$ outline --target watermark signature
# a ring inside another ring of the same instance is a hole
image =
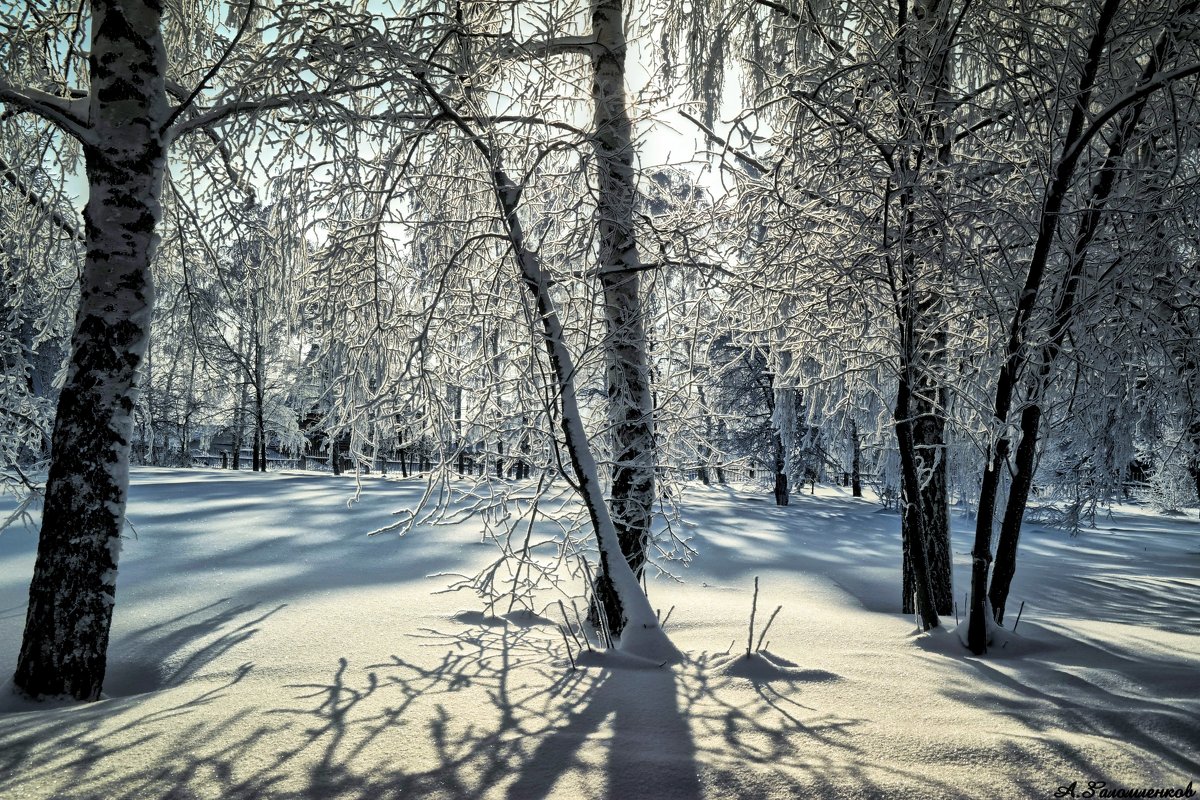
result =
[[[1120,787],[1109,787],[1106,781],[1074,781],[1056,788],[1053,797],[1058,798],[1189,798],[1197,795],[1190,780],[1185,788],[1173,787],[1140,787],[1136,788]]]

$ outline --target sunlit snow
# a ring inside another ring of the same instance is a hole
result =
[[[474,521],[418,529],[404,538],[365,535],[417,500],[419,481],[366,478],[361,502],[347,507],[354,480],[321,475],[160,470],[134,469],[129,511],[137,533],[125,541],[103,702],[72,706],[18,700],[5,685],[0,725],[0,798],[536,798],[1047,797],[1070,782],[1106,781],[1110,787],[1183,787],[1200,777],[1200,523],[1121,507],[1077,536],[1029,525],[1009,617],[1025,602],[1017,633],[1003,632],[986,658],[972,657],[953,636],[954,619],[924,636],[899,612],[900,522],[895,514],[831,488],[797,496],[783,509],[754,487],[689,489],[682,518],[699,554],[691,566],[648,585],[653,607],[673,610],[666,628],[688,661],[662,668],[597,653],[578,653],[571,669],[555,603],[537,615],[485,613],[471,595],[434,593],[448,581],[434,573],[468,573],[496,556]],[[0,670],[11,676],[19,644],[36,535],[19,529],[0,535]],[[758,626],[781,604],[761,653],[744,657],[754,576],[759,576]],[[961,610],[971,520],[955,517],[955,568]]]

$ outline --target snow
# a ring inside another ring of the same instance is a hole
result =
[[[485,798],[1047,797],[1070,782],[1107,781],[1107,788],[1182,787],[1200,778],[1200,522],[1123,507],[1079,536],[1028,526],[1008,617],[1026,600],[1017,633],[1000,629],[990,654],[976,659],[958,643],[952,619],[940,630],[918,635],[912,619],[896,613],[900,553],[897,516],[831,488],[777,509],[763,490],[694,487],[686,492],[683,526],[699,553],[678,583],[662,577],[649,583],[653,608],[675,608],[665,629],[687,659],[663,668],[623,653],[575,652],[577,670],[569,665],[556,603],[538,614],[487,614],[468,594],[436,592],[447,580],[426,575],[470,572],[496,556],[470,519],[404,536],[365,536],[417,501],[421,482],[364,477],[361,502],[348,506],[354,479],[307,474],[134,469],[129,508],[137,533],[124,542],[104,701],[85,705],[25,701],[0,688],[0,798]],[[36,536],[14,529],[0,537],[0,675],[12,675],[19,643]],[[756,632],[780,604],[762,652],[744,655],[754,576],[760,579]],[[955,517],[954,547],[959,603],[967,582],[972,521]]]

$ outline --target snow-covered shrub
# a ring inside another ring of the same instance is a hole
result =
[[[1155,462],[1155,468],[1149,479],[1150,500],[1158,511],[1165,513],[1181,513],[1188,507],[1197,504],[1196,486],[1187,464],[1187,453],[1180,443],[1181,437],[1178,431],[1167,431],[1163,438],[1162,450]]]

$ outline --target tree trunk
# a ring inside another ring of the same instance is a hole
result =
[[[774,457],[773,461],[774,475],[774,498],[777,506],[787,506],[789,502],[789,492],[788,477],[785,466],[785,455],[783,439],[777,428],[773,435],[774,445]],[[801,481],[800,492],[803,487]]]
[[[634,149],[624,90],[626,49],[623,0],[594,0],[592,11],[592,32],[597,44],[593,50],[594,151],[597,159],[597,203],[600,279],[604,294],[606,330],[607,386],[613,462],[610,508],[620,547],[636,577],[641,577],[649,541],[655,496],[655,459],[653,435],[653,407],[640,286],[641,263],[634,234],[633,214],[636,192],[632,161]]]
[[[908,568],[915,568],[912,543],[920,538],[927,561],[929,588],[938,614],[952,614],[953,601],[948,492],[945,458],[945,411],[948,392],[943,379],[948,333],[941,285],[945,280],[947,249],[941,225],[925,225],[929,213],[919,198],[930,197],[932,205],[939,206],[944,189],[942,177],[951,161],[950,138],[943,118],[950,112],[943,108],[950,96],[948,59],[954,33],[950,8],[937,0],[912,0],[900,0],[897,46],[898,77],[907,101],[897,109],[902,149],[897,178],[903,220],[899,245],[902,270],[897,318],[902,330],[901,368],[905,373],[908,415],[896,424],[908,426],[903,436],[897,429],[897,438],[911,444],[899,449],[903,471],[917,474],[915,486],[905,480],[902,492],[905,508],[901,524]],[[904,611],[912,613],[912,575],[905,574]]]
[[[699,477],[704,485],[710,485],[712,480],[710,466],[713,460],[713,450],[711,445],[714,428],[711,415],[708,411],[708,407],[703,385],[699,385],[697,390],[699,403],[704,419],[704,437],[700,451],[701,461],[699,469]],[[689,363],[694,363],[691,353],[689,346]]]
[[[1032,483],[1036,459],[1036,450],[1042,409],[1036,405],[1030,405],[1023,410],[1021,418],[1021,439],[1017,449],[1015,469],[1003,518],[993,566],[989,594],[994,619],[998,623],[1003,623],[1004,611],[1012,579],[1015,573],[1020,530]]]
[[[915,418],[912,426],[913,450],[920,479],[920,530],[929,560],[929,574],[933,601],[938,614],[945,615],[953,613],[952,564],[948,493],[948,481],[945,451],[945,430],[944,405],[937,408],[918,395],[913,400]]]
[[[92,0],[89,114],[93,143],[84,147],[89,196],[84,214],[87,248],[67,378],[59,399],[41,529],[22,644],[14,680],[19,689],[32,696],[68,695],[79,700],[97,700],[102,688],[128,488],[128,468],[138,367],[147,352],[154,295],[150,268],[158,242],[154,231],[161,217],[160,196],[166,161],[162,129],[169,114],[165,91],[166,58],[160,34],[160,5],[150,0],[124,0],[121,4]]]
[[[266,460],[266,443],[264,413],[264,402],[263,393],[260,386],[256,386],[255,395],[254,423],[255,425],[253,445],[254,449],[254,471],[266,472],[267,467]]]
[[[156,439],[155,425],[153,384],[154,376],[153,352],[151,348],[147,347],[144,363],[144,372],[142,377],[145,387],[145,402],[144,406],[145,414],[145,419],[141,444],[143,449],[140,460],[140,464],[158,465],[158,451]]]
[[[574,385],[575,368],[551,292],[551,281],[536,253],[526,246],[518,211],[520,190],[503,169],[498,155],[492,152],[485,140],[475,134],[463,118],[455,113],[437,91],[426,82],[425,87],[433,99],[468,137],[488,162],[496,197],[524,285],[535,303],[549,362],[557,383],[561,428],[578,489],[589,515],[596,538],[599,560],[596,594],[608,598],[604,606],[614,636],[620,648],[632,654],[662,662],[679,660],[682,656],[663,632],[637,578],[621,551],[615,527],[600,486],[597,466],[584,428]]]
[[[915,612],[919,615],[922,628],[926,630],[938,626],[940,622],[934,601],[926,539],[919,535],[911,535],[907,538],[906,553],[906,574],[911,576],[912,594],[915,601]],[[911,532],[924,529],[920,517],[924,512],[920,499],[920,481],[914,460],[901,458],[903,493],[905,500],[905,519],[911,514],[916,516],[915,524],[904,527]],[[913,450],[911,411],[909,403],[911,394],[907,380],[902,376],[898,386],[895,414],[895,426],[900,452]]]
[[[240,470],[241,450],[243,442],[243,426],[244,409],[246,402],[246,395],[244,385],[239,391],[234,412],[232,459],[232,470]]]
[[[455,387],[455,417],[457,460],[457,471],[460,478],[465,476],[466,468],[463,435],[463,387]]]
[[[1024,283],[1010,324],[1004,359],[998,376],[993,413],[999,433],[992,447],[991,459],[983,475],[972,556],[971,598],[968,614],[968,647],[976,655],[987,651],[986,595],[991,555],[992,530],[1001,477],[1012,444],[1006,430],[1018,377],[1025,367],[1027,327],[1040,294],[1050,253],[1060,224],[1062,208],[1071,186],[1078,161],[1084,150],[1084,128],[1088,115],[1088,108],[1102,56],[1107,46],[1107,34],[1120,4],[1120,0],[1104,0],[1089,47],[1062,147],[1062,154],[1054,166],[1050,183],[1045,192],[1038,218],[1038,229]]]
[[[1188,471],[1193,481],[1197,498],[1200,502],[1200,420],[1192,422],[1189,426],[1189,431],[1193,452],[1188,467]]]
[[[861,443],[857,423],[853,419],[851,423],[852,457],[851,482],[852,496],[858,498],[862,498],[861,469]]]
[[[1001,525],[988,595],[994,620],[1003,622],[1004,608],[1015,573],[1020,531],[1032,486],[1041,417],[1041,403],[1053,377],[1053,367],[1075,315],[1080,282],[1084,273],[1091,245],[1100,229],[1102,218],[1116,185],[1116,179],[1124,153],[1137,133],[1147,102],[1144,97],[1127,108],[1118,123],[1116,134],[1111,138],[1104,158],[1089,189],[1084,211],[1079,220],[1067,266],[1055,295],[1053,320],[1036,360],[1020,351],[1022,365],[1035,361],[1038,370],[1028,381],[1026,405],[1021,414],[1021,438],[1016,455],[1016,467]],[[1158,37],[1150,58],[1143,67],[1139,82],[1144,85],[1154,77],[1177,50],[1176,34],[1169,25]],[[1177,7],[1175,15],[1192,14],[1200,5],[1196,0],[1191,0]]]

